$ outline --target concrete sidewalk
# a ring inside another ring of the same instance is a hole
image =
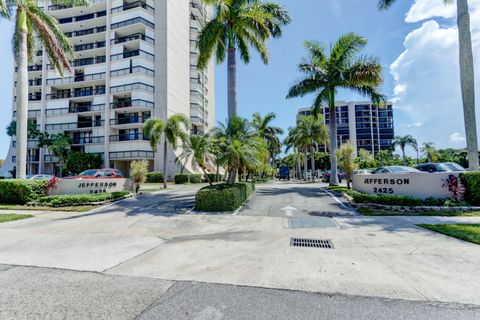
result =
[[[108,274],[174,280],[193,281],[317,292],[335,293],[409,300],[460,303],[480,305],[480,283],[478,279],[480,260],[479,246],[416,227],[416,223],[477,222],[479,218],[403,217],[373,217],[353,216],[337,206],[332,198],[318,197],[319,207],[333,207],[338,211],[333,218],[312,216],[303,212],[294,212],[292,217],[266,215],[262,207],[255,215],[206,215],[184,214],[193,200],[195,189],[181,189],[164,194],[143,196],[138,199],[129,199],[101,210],[72,217],[40,217],[0,224],[0,264],[26,265],[99,272]],[[308,194],[317,193],[318,185],[292,185],[290,193],[296,194],[292,197],[283,189],[283,196],[276,199],[276,206],[288,206],[292,199],[298,204],[311,203],[312,199]],[[307,248],[290,247],[291,237],[333,240],[334,249]],[[289,228],[289,218],[331,219],[335,227]]]

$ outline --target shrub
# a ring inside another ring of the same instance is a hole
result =
[[[480,205],[480,172],[465,172],[460,174],[460,178],[462,183],[465,188],[465,192],[464,197],[465,201],[466,201],[472,205]]]
[[[159,172],[149,172],[146,176],[146,182],[149,183],[163,183],[164,179],[164,177],[163,173]]]
[[[130,193],[129,191],[120,191],[120,192],[89,194],[62,195],[46,196],[40,198],[34,203],[44,205],[54,206],[79,205],[106,201],[118,199],[124,197]]]
[[[177,174],[174,176],[174,180],[175,184],[184,184],[189,182],[189,174]]]
[[[191,174],[190,177],[190,183],[202,183],[203,175],[201,174]]]
[[[220,173],[217,177],[217,174],[213,174],[209,173],[210,174],[207,174],[210,180],[210,181],[214,182],[218,182],[223,181],[223,175],[220,175]]]
[[[174,176],[174,180],[175,184],[195,183],[201,183],[202,181],[203,175],[201,174],[177,174]]]
[[[46,187],[47,181],[43,180],[26,180],[15,179],[11,180],[0,180],[0,202],[8,204],[25,204],[38,198],[46,195]]]
[[[226,184],[219,184],[202,188],[197,193],[195,199],[196,204],[194,209],[204,211],[233,211],[239,208],[255,190],[254,182],[240,182],[231,186]]]
[[[347,194],[351,196],[356,203],[368,203],[385,205],[408,206],[420,206],[425,205],[424,200],[407,196],[393,195],[373,195],[359,192],[352,190],[348,190]]]
[[[145,182],[147,174],[148,174],[148,168],[149,164],[147,160],[136,160],[131,162],[130,167],[130,175],[134,183],[135,187],[135,193],[137,194],[139,190],[140,186],[141,183]]]

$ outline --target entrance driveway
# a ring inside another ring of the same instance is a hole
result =
[[[30,219],[0,224],[0,264],[25,265],[100,272],[105,274],[152,278],[177,281],[181,280],[260,287],[426,301],[472,304],[480,305],[480,250],[478,246],[415,227],[417,223],[425,221],[440,223],[447,221],[480,222],[478,218],[365,217],[356,215],[323,192],[318,184],[302,184],[276,183],[259,187],[258,192],[238,214],[212,215],[197,214],[189,211],[196,190],[193,186],[128,200],[90,213],[69,216],[49,214]],[[291,237],[331,240],[335,249],[291,247],[290,242]],[[287,210],[279,210],[289,206],[300,210],[287,214]],[[323,226],[324,221],[334,222],[334,226]]]

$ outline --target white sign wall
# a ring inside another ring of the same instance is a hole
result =
[[[357,191],[372,194],[397,195],[401,195],[424,199],[429,197],[438,198],[454,198],[454,190],[459,190],[463,189],[459,177],[459,173],[439,173],[417,172],[411,173],[393,173],[371,174],[358,174],[353,176],[352,184],[352,188]]]
[[[131,190],[131,183],[130,179],[120,178],[122,179],[117,178],[113,179],[63,179],[59,180],[54,188],[50,190],[49,195],[81,194],[90,194],[110,192],[114,192],[126,190]]]

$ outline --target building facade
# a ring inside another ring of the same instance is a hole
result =
[[[388,103],[384,107],[379,107],[369,102],[354,102],[336,101],[337,135],[338,146],[349,140],[357,147],[357,153],[360,149],[364,149],[374,154],[381,150],[387,150],[391,147],[394,136],[394,122],[392,104]],[[329,110],[327,106],[323,106],[321,110],[325,124],[329,125]],[[299,116],[311,114],[311,108],[301,108],[298,113]],[[326,146],[319,146],[319,151],[326,152],[329,148]]]
[[[117,168],[128,175],[130,161],[146,158],[150,163],[150,170],[160,170],[163,165],[163,147],[156,153],[152,152],[148,139],[143,134],[142,128],[145,121],[153,116],[164,120],[176,113],[181,113],[190,117],[192,124],[190,129],[193,134],[203,134],[214,126],[214,68],[212,64],[204,70],[196,70],[198,51],[196,43],[199,30],[211,14],[210,8],[204,6],[200,0],[94,0],[89,7],[71,7],[59,5],[51,5],[44,9],[59,20],[61,29],[70,39],[74,48],[73,73],[61,78],[52,67],[43,49],[39,47],[36,56],[29,66],[29,121],[34,122],[39,130],[52,134],[67,132],[71,139],[73,151],[102,154],[105,167]],[[58,173],[58,159],[49,153],[47,148],[38,148],[38,140],[32,138],[28,143],[28,173]],[[2,171],[4,175],[15,167],[15,137],[14,137]],[[168,167],[171,173],[178,170],[175,160],[178,150],[169,150]],[[12,109],[12,116],[15,121],[16,88],[14,86]]]

